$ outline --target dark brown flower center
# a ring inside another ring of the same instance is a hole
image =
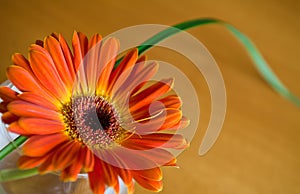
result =
[[[71,102],[64,104],[61,110],[66,126],[65,133],[74,140],[79,141],[91,147],[98,148],[106,148],[121,140],[125,130],[121,126],[120,118],[112,104],[102,97],[92,96],[82,96],[73,98]]]

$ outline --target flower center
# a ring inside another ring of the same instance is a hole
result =
[[[74,140],[81,142],[88,146],[95,148],[106,148],[111,146],[115,143],[117,143],[124,137],[125,131],[121,126],[120,118],[115,109],[107,100],[102,97],[92,96],[82,96],[73,98],[71,102],[64,104],[61,110],[63,117],[64,122],[66,125],[65,133]]]

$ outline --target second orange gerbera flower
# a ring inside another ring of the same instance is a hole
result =
[[[180,98],[175,94],[170,94],[173,80],[169,79],[153,82],[149,81],[156,72],[158,67],[156,63],[146,64],[145,57],[138,58],[137,48],[126,54],[118,68],[114,67],[119,48],[119,44],[116,39],[110,38],[105,41],[98,35],[94,35],[89,42],[84,34],[75,32],[72,41],[73,53],[62,36],[54,34],[35,44],[31,45],[28,60],[20,54],[13,55],[13,65],[8,68],[7,74],[9,79],[22,93],[18,93],[6,87],[0,87],[0,96],[3,100],[0,105],[0,110],[3,114],[2,120],[9,125],[9,131],[29,137],[22,148],[23,154],[19,160],[19,167],[23,169],[38,167],[41,174],[56,171],[61,173],[61,179],[65,181],[74,181],[79,173],[88,172],[91,189],[97,194],[104,193],[106,186],[113,187],[118,192],[118,177],[120,177],[128,187],[129,192],[133,192],[133,179],[145,188],[154,191],[162,190],[162,174],[159,166],[176,166],[176,158],[164,148],[182,149],[186,147],[187,143],[184,137],[178,134],[174,134],[178,129],[183,128],[188,124],[188,120],[182,116]]]

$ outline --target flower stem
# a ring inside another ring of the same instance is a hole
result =
[[[139,55],[156,45],[159,42],[175,34],[187,29],[204,25],[211,24],[218,24],[223,26],[233,34],[236,39],[240,41],[240,42],[244,47],[254,63],[254,64],[258,71],[268,84],[276,91],[281,95],[293,103],[300,108],[300,98],[293,94],[280,80],[272,70],[252,41],[244,34],[232,25],[228,23],[218,19],[210,18],[199,18],[201,19],[196,19],[183,22],[170,27],[160,32],[148,39],[142,43],[137,48],[139,52]],[[116,61],[115,67],[117,67],[123,58],[121,58]]]
[[[31,169],[22,170],[18,169],[5,169],[0,171],[0,182],[2,182],[16,180],[33,176],[39,174],[38,168],[33,168]]]
[[[21,136],[19,136],[11,142],[4,147],[4,148],[0,150],[0,160],[1,160],[14,150],[24,143],[27,139],[27,137],[23,136],[19,135]]]

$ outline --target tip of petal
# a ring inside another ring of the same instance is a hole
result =
[[[41,52],[39,51],[43,48],[41,46],[35,43],[33,45],[32,43],[29,47],[29,53],[37,52]],[[28,58],[30,59],[30,54]]]
[[[13,53],[11,57],[11,60],[14,61],[16,61],[14,60],[20,56],[22,56],[22,54],[21,53]]]
[[[173,88],[175,79],[174,77],[169,77],[171,78],[164,79],[163,82],[164,82],[168,85],[169,85],[170,88]]]
[[[147,60],[147,56],[145,55],[141,55],[143,56],[140,56],[136,62],[137,63],[141,63],[146,61]]]
[[[120,43],[119,39],[113,37],[109,37],[106,41],[107,43],[111,43],[117,45],[117,49],[118,47],[119,49]]]
[[[58,40],[60,35],[59,33],[54,32],[50,34],[52,35],[51,36]]]
[[[35,44],[40,46],[43,47],[44,47],[44,41],[40,40],[36,40],[35,43]]]
[[[180,144],[177,148],[176,146],[176,149],[185,149],[189,147],[190,147],[190,142],[187,141],[187,139],[183,138],[181,145]]]
[[[177,160],[178,159],[174,158],[165,164],[163,165],[166,166],[171,166],[176,167],[177,166],[176,162],[177,164]]]
[[[181,128],[185,128],[190,125],[190,119],[187,118],[183,116],[181,121],[180,122]]]
[[[63,173],[60,178],[60,180],[62,180],[64,182],[75,182],[77,180],[77,176],[68,176],[68,177],[63,175]]]
[[[161,192],[163,190],[163,186],[162,186],[159,188],[158,189],[156,192]]]
[[[184,147],[184,149],[190,147],[190,142],[186,141],[186,143]]]

